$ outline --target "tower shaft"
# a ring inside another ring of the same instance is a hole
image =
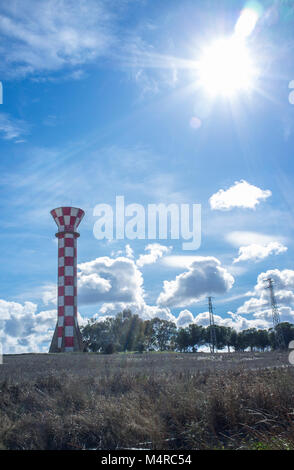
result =
[[[83,350],[83,344],[81,335],[78,324],[77,313],[77,239],[79,235],[76,230],[85,213],[81,209],[69,207],[61,207],[50,212],[57,223],[59,231],[55,234],[58,239],[58,268],[57,323],[51,344],[49,352],[70,352]]]
[[[65,233],[61,234],[58,234],[58,348],[61,349],[63,345],[65,351],[73,351],[74,345],[74,327],[78,328],[77,321],[77,238],[75,234],[71,233]],[[64,345],[61,344],[64,338]]]

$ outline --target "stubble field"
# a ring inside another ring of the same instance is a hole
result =
[[[90,353],[78,354],[33,354],[4,356],[4,363],[0,367],[0,448],[9,449],[202,449],[294,449],[294,371],[288,360],[288,353],[237,353],[212,355],[203,353],[156,353],[103,355]]]

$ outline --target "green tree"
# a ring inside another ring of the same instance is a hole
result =
[[[203,345],[206,341],[205,328],[199,325],[194,324],[190,324],[188,328],[189,328],[190,341],[189,345],[192,347],[192,351],[194,352],[198,350],[199,346]]]
[[[244,351],[247,347],[247,342],[246,335],[243,330],[242,332],[238,332],[237,335],[236,350],[239,351]]]
[[[236,331],[233,328],[229,327],[222,327],[223,329],[223,336],[224,336],[223,340],[227,348],[229,353],[230,353],[230,348],[233,347],[234,347],[234,340],[232,337],[234,331]]]
[[[155,318],[151,320],[153,333],[153,343],[156,349],[158,349],[161,351],[173,349],[174,341],[176,334],[177,330],[176,326],[173,322],[163,319]]]
[[[96,352],[101,352],[106,345],[111,340],[110,329],[110,321],[96,321],[92,318],[81,330],[83,340],[87,343],[89,351]]]
[[[235,329],[232,329],[230,337],[230,346],[234,348],[235,351],[237,351],[239,350],[238,333]]]
[[[155,334],[155,332],[153,326],[153,321],[151,320],[146,320],[144,323],[143,340],[144,350],[145,348],[148,352],[149,351],[155,348],[156,339]]]
[[[268,331],[264,329],[260,329],[258,330],[257,331],[256,337],[257,341],[257,347],[263,351],[268,347],[270,346],[270,340]]]
[[[215,325],[216,332],[216,336],[217,344],[216,343],[217,349],[221,350],[225,348],[226,345],[227,347],[227,328],[223,326],[217,325]]]
[[[175,339],[175,342],[178,350],[179,349],[182,353],[182,351],[186,352],[191,343],[190,333],[188,328],[180,328],[177,332]]]
[[[290,341],[294,340],[294,325],[288,322],[282,322],[276,327],[281,330],[285,342],[285,346],[287,349],[290,342]]]
[[[122,351],[129,351],[136,350],[140,341],[142,337],[143,321],[137,314],[134,315],[129,311],[122,312],[120,329],[119,340],[121,347]]]
[[[250,348],[251,352],[253,351],[256,346],[257,348],[258,343],[258,339],[257,330],[256,328],[249,328],[251,329],[247,329],[242,332],[243,333],[245,348]]]
[[[170,321],[158,318],[143,321],[137,314],[133,315],[130,310],[124,310],[113,317],[109,317],[102,321],[91,319],[81,330],[83,339],[90,351],[96,352],[111,353],[117,351],[129,351],[172,350],[176,348],[181,351],[187,351],[190,347],[194,353],[201,345],[210,343],[210,325],[206,328],[191,323],[187,328],[177,329],[176,325]],[[216,335],[216,349],[221,350],[226,346],[229,353],[232,346],[235,351],[243,351],[250,347],[251,351],[255,349],[264,351],[267,347],[277,348],[275,332],[272,328],[268,330],[259,330],[252,328],[238,332],[232,328],[216,325],[215,329]],[[282,322],[277,327],[282,333],[287,347],[290,341],[294,339],[294,325],[288,322]]]

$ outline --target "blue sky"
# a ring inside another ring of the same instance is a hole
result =
[[[274,278],[282,320],[293,321],[294,281],[293,258],[294,192],[293,188],[294,100],[290,95],[294,78],[294,10],[291,2],[271,0],[249,3],[259,16],[247,43],[258,69],[252,89],[238,92],[232,96],[212,95],[200,84],[198,63],[205,47],[219,38],[231,36],[241,13],[248,4],[244,1],[172,1],[11,0],[8,4],[0,6],[0,79],[3,85],[3,102],[0,106],[0,197],[1,211],[0,338],[5,352],[47,351],[56,319],[55,289],[57,265],[55,226],[49,210],[64,205],[80,207],[87,213],[79,228],[81,235],[78,243],[80,323],[84,323],[87,317],[111,315],[127,306],[145,318],[156,316],[174,320],[181,327],[193,322],[207,325],[207,295],[213,295],[217,323],[241,329],[250,327],[265,328],[271,326],[271,316],[263,280],[270,275]],[[93,208],[101,202],[114,206],[116,195],[123,195],[127,204],[202,204],[201,247],[195,251],[182,251],[182,240],[97,240],[93,234]]]

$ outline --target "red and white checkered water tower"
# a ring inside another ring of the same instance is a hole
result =
[[[85,214],[82,209],[71,207],[60,207],[50,211],[58,227],[58,232],[55,234],[58,239],[58,282],[57,315],[57,323],[49,351],[50,353],[83,351],[83,343],[77,320],[77,239],[80,235],[76,230]]]

